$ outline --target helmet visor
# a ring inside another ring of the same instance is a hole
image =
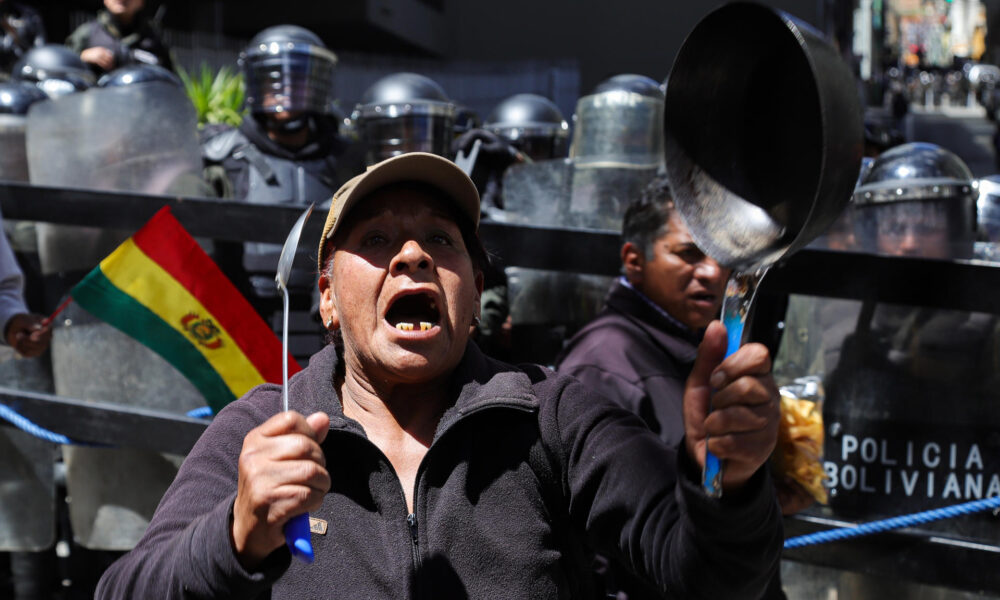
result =
[[[247,51],[240,60],[246,79],[246,102],[251,111],[257,113],[274,113],[296,111],[320,114],[329,114],[332,103],[333,72],[337,59],[332,52],[314,45],[290,42],[271,42],[262,44]]]
[[[366,163],[371,165],[390,157],[409,152],[427,152],[448,158],[453,134],[453,117],[442,115],[418,114],[410,114],[393,118],[363,119],[361,123],[362,136],[366,146]]]

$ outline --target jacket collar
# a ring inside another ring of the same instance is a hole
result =
[[[629,286],[624,285],[620,280],[616,280],[605,299],[606,309],[619,313],[647,332],[657,344],[667,349],[669,353],[682,359],[693,361],[697,351],[697,347],[704,335],[704,330],[695,332],[680,323],[660,309],[652,305],[651,301]]]
[[[517,368],[486,357],[473,342],[469,341],[462,359],[453,373],[451,388],[454,404],[446,410],[439,423],[435,439],[456,422],[468,415],[487,408],[508,408],[525,411],[537,410],[539,402],[533,391],[531,379],[527,374]],[[335,347],[331,344],[312,356],[308,367],[294,376],[290,382],[290,392],[296,399],[296,409],[306,414],[318,411],[325,411],[331,417],[331,428],[348,430],[363,434],[363,430],[357,422],[345,416],[334,383],[336,369],[339,358]]]

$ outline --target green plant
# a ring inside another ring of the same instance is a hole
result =
[[[202,63],[198,74],[193,77],[182,68],[178,67],[178,73],[184,84],[186,92],[196,109],[199,125],[222,123],[238,127],[245,113],[243,103],[245,92],[245,85],[242,73],[225,66],[214,74],[208,64]]]

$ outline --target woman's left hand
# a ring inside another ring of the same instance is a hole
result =
[[[686,387],[684,397],[684,415],[687,453],[700,466],[704,467],[706,447],[725,463],[722,485],[725,492],[739,489],[767,461],[776,444],[780,417],[779,393],[770,373],[771,362],[768,350],[761,344],[747,344],[724,360],[727,339],[725,326],[715,320],[707,329]]]

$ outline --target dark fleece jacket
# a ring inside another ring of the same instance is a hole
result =
[[[321,509],[310,515],[328,523],[327,533],[312,535],[317,559],[312,566],[292,561],[285,547],[273,552],[259,572],[249,573],[238,564],[230,543],[229,527],[237,483],[237,463],[243,439],[248,432],[281,409],[279,386],[262,385],[221,411],[189,455],[136,548],[109,568],[99,585],[96,598],[255,598],[271,592],[273,598],[575,598],[594,596],[588,559],[590,548],[620,558],[673,598],[756,598],[778,566],[782,537],[780,515],[766,470],[761,470],[740,492],[718,501],[705,497],[698,488],[696,469],[675,449],[666,447],[636,416],[589,393],[578,381],[532,366],[522,370],[488,359],[471,343],[453,377],[454,404],[444,415],[417,475],[413,515],[408,515],[400,483],[387,459],[366,437],[359,423],[344,417],[332,382],[337,359],[333,346],[323,350],[289,383],[293,407],[306,415],[321,409],[331,415],[330,431],[323,445],[332,484]]]
[[[682,405],[685,382],[691,371],[703,332],[693,332],[668,319],[631,289],[616,281],[609,290],[602,312],[573,337],[557,361],[557,371],[577,378],[591,390],[614,401],[641,417],[654,432],[669,445],[676,445],[684,435]]]

